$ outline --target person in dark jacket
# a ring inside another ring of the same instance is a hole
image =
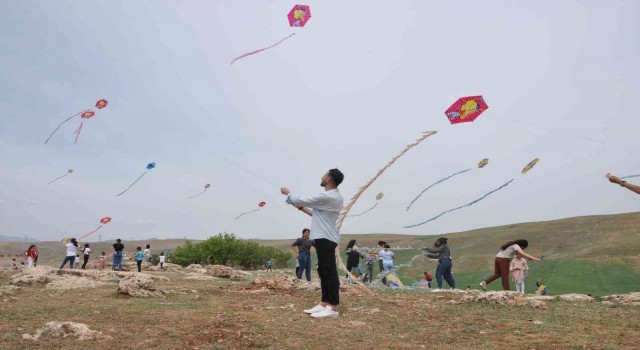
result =
[[[429,247],[423,248],[428,252],[427,256],[438,260],[438,266],[436,272],[436,278],[439,290],[442,290],[443,278],[453,290],[455,287],[455,281],[452,272],[452,264],[450,250],[447,244],[447,238],[441,237],[436,240],[433,247]]]

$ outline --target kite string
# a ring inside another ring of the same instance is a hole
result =
[[[282,39],[276,43],[268,47],[243,54],[235,58],[231,61],[231,64],[240,59],[266,50],[274,47],[278,45],[284,41],[295,35],[295,33],[292,33],[292,34]]]
[[[242,216],[245,215],[255,212],[260,210],[261,208],[257,209],[247,212],[244,212],[237,216],[235,219],[236,220]]]
[[[342,209],[336,222],[336,228],[339,232],[343,222],[352,207],[358,199],[368,188],[372,184],[381,176],[384,171],[390,167],[393,163],[407,152],[407,151],[416,146],[428,137],[438,133],[435,131],[429,131],[427,132],[423,132],[422,136],[412,143],[408,145],[399,153],[394,157],[382,168],[366,183],[362,186],[358,190],[345,207]],[[348,271],[339,253],[339,242],[336,251],[336,258],[338,266],[342,270],[365,291],[372,296],[373,293]]]
[[[206,191],[206,189],[197,194],[193,196],[190,196],[189,199],[195,198],[205,193]]]
[[[67,173],[51,181],[46,185],[48,185],[68,175],[70,173]]]
[[[88,111],[88,109],[87,109],[73,115],[66,119],[55,128],[53,132],[52,132],[44,143],[47,144],[50,139],[61,126],[65,123],[70,120],[74,117],[84,112]]]
[[[229,163],[237,168],[246,172],[249,174],[254,176],[278,188],[278,190],[281,186],[265,177],[262,176],[242,166],[236,162],[229,159],[224,158],[220,156],[217,156],[221,159]]]
[[[79,240],[88,236],[94,233],[103,227],[101,226],[103,225],[99,225],[97,228],[90,232],[76,239]]]
[[[77,142],[82,129],[83,123],[82,121],[81,124],[79,126],[74,132],[76,135],[76,137],[74,143],[75,145]]]
[[[440,183],[457,175],[472,170],[471,168],[457,172],[438,181],[428,187],[421,192],[418,196],[414,198],[406,209],[407,212],[413,204],[421,197],[421,195],[431,188]]]
[[[499,187],[487,193],[481,197],[473,201],[455,208],[445,211],[438,215],[430,219],[423,222],[411,225],[405,226],[402,228],[410,228],[420,226],[427,223],[432,221],[446,214],[447,213],[461,209],[465,207],[468,207],[478,202],[487,197],[493,193],[496,192],[509,185],[515,179],[512,179],[507,182]]]
[[[121,195],[125,193],[141,179],[147,172],[146,170],[142,175],[137,178],[129,187],[120,193],[116,195],[116,197]]]
[[[374,209],[378,204],[378,202],[376,202],[375,205],[361,213],[352,215],[348,215],[347,217],[357,217],[362,215]]]

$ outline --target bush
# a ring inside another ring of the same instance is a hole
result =
[[[180,265],[184,267],[193,264],[209,265],[214,264],[238,266],[247,269],[261,268],[268,259],[272,259],[274,267],[285,265],[291,257],[291,253],[282,251],[273,247],[262,246],[257,243],[237,238],[234,234],[221,233],[202,242],[194,244],[188,241],[182,246],[178,247],[173,254],[170,255],[172,262]]]

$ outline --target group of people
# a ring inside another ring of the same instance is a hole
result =
[[[59,268],[62,270],[69,261],[69,268],[71,269],[79,267],[80,256],[77,252],[79,245],[78,241],[74,238],[72,238],[65,244],[67,251],[66,256]],[[123,252],[125,247],[121,239],[117,239],[113,245],[112,262],[112,271],[123,271]],[[131,258],[135,258],[138,272],[141,272],[143,263],[148,263],[151,257],[150,245],[148,243],[143,251],[141,246],[136,247],[136,252]],[[89,243],[85,243],[82,252],[84,259],[81,269],[86,269],[92,251]],[[100,270],[104,270],[105,262],[107,257],[105,252],[101,252],[97,265]],[[161,252],[159,257],[161,269],[165,269],[163,265],[165,261],[164,252]]]

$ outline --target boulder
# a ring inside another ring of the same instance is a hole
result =
[[[117,290],[118,293],[122,294],[137,297],[141,297],[158,296],[161,294],[155,289],[153,280],[150,276],[143,274],[136,274],[125,277],[119,280]]]
[[[230,278],[232,280],[237,281],[250,280],[254,277],[253,276],[251,273],[239,270],[234,270],[231,275]]]
[[[211,265],[207,266],[207,272],[211,275],[215,277],[228,278],[230,278],[234,271],[232,268],[222,265]]]
[[[34,335],[25,334],[21,335],[23,339],[37,341],[43,338],[61,338],[74,337],[80,341],[101,339],[102,340],[107,340],[112,338],[99,332],[100,331],[91,330],[87,325],[82,323],[49,321],[42,329],[37,331]]]
[[[591,302],[596,300],[592,297],[584,294],[577,294],[574,293],[570,294],[558,295],[558,299],[571,302]]]

